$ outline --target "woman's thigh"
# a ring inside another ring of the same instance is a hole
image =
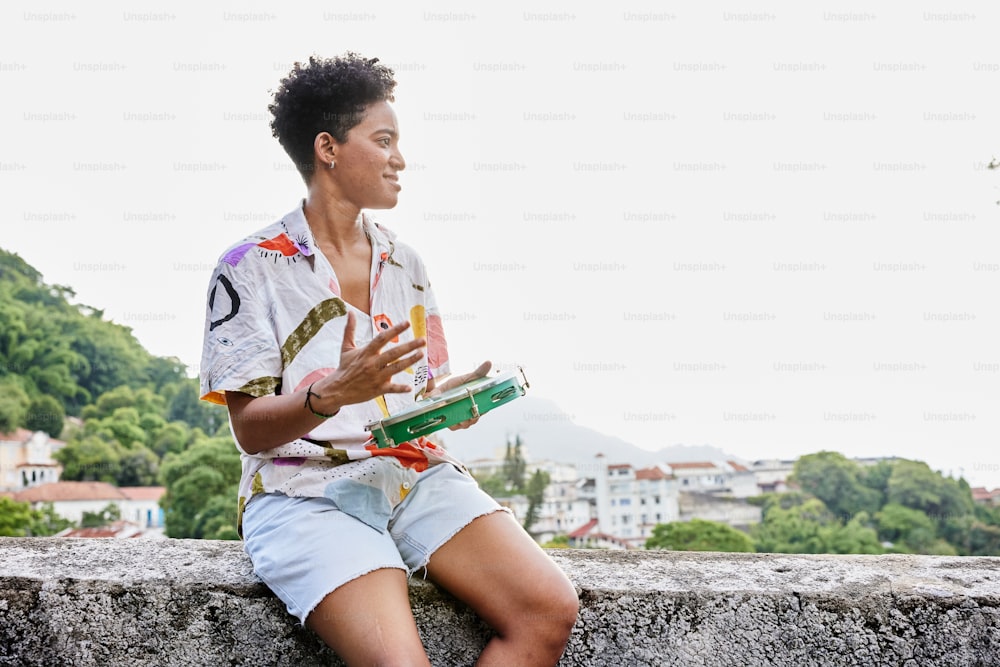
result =
[[[328,499],[292,497],[279,494],[265,494],[254,498],[246,508],[243,522],[244,546],[252,561],[255,572],[285,604],[289,612],[304,624],[310,613],[328,594],[347,583],[373,571],[387,568],[401,570],[405,582],[406,568],[391,537],[339,510]]]

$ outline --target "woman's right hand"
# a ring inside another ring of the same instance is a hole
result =
[[[383,349],[393,339],[410,327],[409,321],[404,321],[380,332],[366,345],[360,348],[356,347],[354,341],[356,321],[353,313],[348,312],[344,333],[339,366],[335,371],[314,383],[312,391],[321,398],[312,397],[313,408],[324,413],[335,411],[346,405],[364,402],[388,393],[403,393],[412,391],[412,385],[392,383],[394,375],[412,366],[422,358],[426,340],[420,338]]]

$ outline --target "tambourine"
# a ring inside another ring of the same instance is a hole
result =
[[[509,372],[475,379],[432,397],[419,400],[403,411],[384,419],[370,422],[365,427],[372,435],[379,448],[394,447],[402,443],[480,416],[493,409],[524,395],[529,386],[522,369],[518,368],[523,384],[515,373]]]

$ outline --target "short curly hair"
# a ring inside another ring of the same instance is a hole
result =
[[[370,104],[382,101],[394,101],[393,93],[396,83],[393,70],[383,64],[379,64],[378,58],[365,58],[352,51],[331,59],[310,56],[307,64],[296,62],[288,76],[281,80],[268,108],[273,116],[270,125],[272,132],[293,162],[306,184],[310,182],[314,169],[314,143],[316,135],[327,131],[340,143],[346,142],[348,131],[363,120],[365,108]]]

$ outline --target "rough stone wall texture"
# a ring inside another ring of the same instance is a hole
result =
[[[1000,665],[1000,558],[905,556],[806,556],[665,552],[553,551],[552,555],[578,588],[582,609],[561,666],[704,665],[905,665]],[[0,665],[67,665],[94,666],[193,665],[302,666],[342,664],[312,633],[300,627],[253,574],[239,543],[181,540],[164,541],[0,538]],[[468,609],[414,576],[410,592],[417,623],[434,666],[471,665],[490,633]]]

